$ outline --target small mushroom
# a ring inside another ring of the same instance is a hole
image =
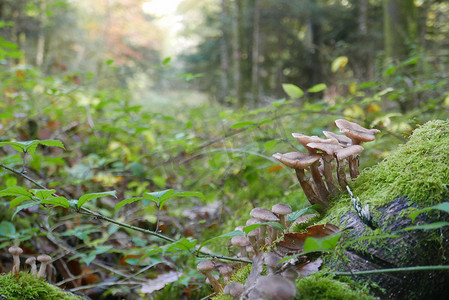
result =
[[[12,273],[17,275],[19,273],[20,269],[20,254],[24,253],[23,252],[23,250],[19,247],[15,246],[13,246],[8,249],[9,253],[13,255],[13,264]]]
[[[267,222],[278,222],[279,220],[280,219],[269,210],[264,208],[254,208],[250,213],[251,216],[257,219],[262,223]],[[263,245],[265,243],[266,229],[267,225],[261,225],[259,228],[259,244]]]
[[[224,289],[224,294],[232,296],[234,300],[237,299],[239,299],[241,294],[244,292],[244,285],[239,282],[232,282],[228,284],[227,284]]]
[[[240,251],[240,255],[242,258],[247,257],[248,257],[246,250],[246,246],[250,245],[250,241],[247,237],[243,235],[238,235],[240,236],[236,236],[232,237],[231,242],[232,246],[236,246],[239,247]]]
[[[291,206],[287,204],[281,203],[279,203],[272,206],[272,212],[279,217],[280,220],[280,224],[286,229],[288,228],[288,224],[287,215],[291,213],[292,211]]]
[[[375,138],[375,134],[380,133],[380,130],[376,129],[368,129],[361,126],[359,124],[342,119],[337,119],[335,123],[342,133],[346,136],[351,139],[353,145],[359,145],[364,142],[373,141]],[[358,169],[358,162],[355,155],[348,158],[349,162],[351,178],[357,178],[359,174]]]
[[[204,260],[206,261],[201,261],[197,266],[197,270],[206,276],[213,288],[216,293],[222,292],[222,288],[217,279],[213,276],[212,271],[215,267],[213,262],[209,260]]]
[[[29,265],[30,265],[31,270],[30,271],[32,275],[36,275],[37,274],[36,259],[35,257],[30,257],[24,262]]]
[[[41,262],[41,263],[38,274],[37,273],[37,278],[44,278],[45,276],[47,266],[51,259],[51,257],[47,255],[43,254],[45,255],[39,255],[37,258],[38,261]]]
[[[323,199],[318,196],[313,189],[312,185],[310,184],[309,179],[305,174],[304,170],[310,167],[314,163],[319,161],[321,157],[317,154],[304,153],[298,152],[291,152],[283,154],[277,153],[272,156],[285,165],[294,169],[295,169],[297,178],[306,196],[311,204],[320,204],[324,209],[327,205],[327,199]]]

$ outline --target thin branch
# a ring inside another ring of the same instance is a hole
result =
[[[391,268],[387,269],[367,270],[363,271],[343,272],[327,272],[330,274],[338,276],[344,276],[365,275],[385,273],[407,272],[426,271],[445,271],[449,270],[449,265],[435,265],[433,266],[419,266],[411,267]]]

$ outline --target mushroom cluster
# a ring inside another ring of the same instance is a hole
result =
[[[37,278],[45,278],[46,273],[47,265],[50,264],[51,258],[50,256],[43,254],[45,255],[40,255],[36,257],[30,257],[26,259],[25,263],[30,266],[30,273],[37,276]],[[22,248],[17,246],[13,246],[8,249],[9,253],[13,255],[13,262],[12,273],[18,276],[20,269],[20,256],[23,252]],[[38,273],[37,271],[36,260],[40,262],[40,267]]]
[[[292,133],[292,135],[308,152],[301,152],[277,153],[272,156],[285,165],[295,170],[297,178],[306,196],[311,204],[320,204],[324,210],[327,207],[329,199],[336,196],[341,191],[345,191],[348,184],[348,176],[346,173],[346,165],[349,165],[349,180],[357,178],[359,174],[358,165],[358,154],[364,149],[361,144],[375,139],[375,135],[381,131],[374,129],[367,129],[355,123],[342,119],[335,120],[336,125],[344,135],[340,135],[327,131],[322,132],[328,139],[324,139],[316,136],[308,136],[297,133]],[[336,180],[340,188],[337,186]]]
[[[260,224],[259,226],[246,234],[232,237],[230,246],[238,248],[237,258],[248,259],[254,259],[263,255],[262,263],[267,266],[268,276],[280,276],[276,273],[278,269],[277,263],[282,259],[273,253],[263,253],[270,244],[282,237],[283,232],[275,227],[264,223],[277,222],[287,231],[290,227],[290,223],[287,217],[288,214],[292,213],[292,209],[289,205],[282,203],[272,205],[272,210],[259,207],[253,209],[250,213],[251,218],[247,220],[246,226]],[[232,295],[235,299],[239,299],[241,294],[248,289],[243,287],[240,283],[232,282],[223,287],[220,281],[224,284],[228,282],[233,271],[233,265],[208,260],[200,262],[197,266],[197,270],[207,277],[206,283],[210,284],[216,293],[223,291],[225,294]],[[239,226],[234,229],[243,232],[244,226]],[[221,276],[216,275],[217,270]]]

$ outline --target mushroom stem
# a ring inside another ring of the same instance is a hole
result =
[[[218,293],[222,292],[223,288],[222,287],[218,281],[212,273],[213,272],[209,271],[204,274],[209,280],[209,281],[213,288],[216,293]]]
[[[346,186],[348,186],[348,184],[346,178],[344,161],[342,160],[338,160],[337,156],[336,158],[337,164],[337,175],[338,181],[343,190],[346,191]]]
[[[359,162],[358,157],[357,155],[353,155],[348,158],[349,164],[349,169],[350,175],[352,179],[356,179],[357,178],[359,174],[358,164]]]
[[[295,167],[296,175],[296,176],[305,194],[311,204],[318,204],[323,205],[322,201],[319,198],[314,191],[312,186],[305,175],[304,169],[296,168]]]
[[[317,161],[310,166],[310,171],[313,179],[317,188],[318,194],[322,202],[326,203],[329,195],[329,193],[325,185],[318,168],[319,162]]]
[[[332,162],[332,156],[328,155],[327,155],[323,157],[324,173],[323,171],[326,182],[328,188],[332,196],[336,196],[339,192],[338,188],[335,185],[333,178],[331,160]]]

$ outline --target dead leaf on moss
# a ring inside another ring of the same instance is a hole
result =
[[[331,223],[328,223],[323,225],[315,225],[307,228],[307,232],[301,233],[286,233],[282,241],[276,243],[276,251],[283,256],[288,255],[292,255],[301,253],[303,251],[305,242],[308,237],[320,238],[328,236],[340,232],[339,228]]]

